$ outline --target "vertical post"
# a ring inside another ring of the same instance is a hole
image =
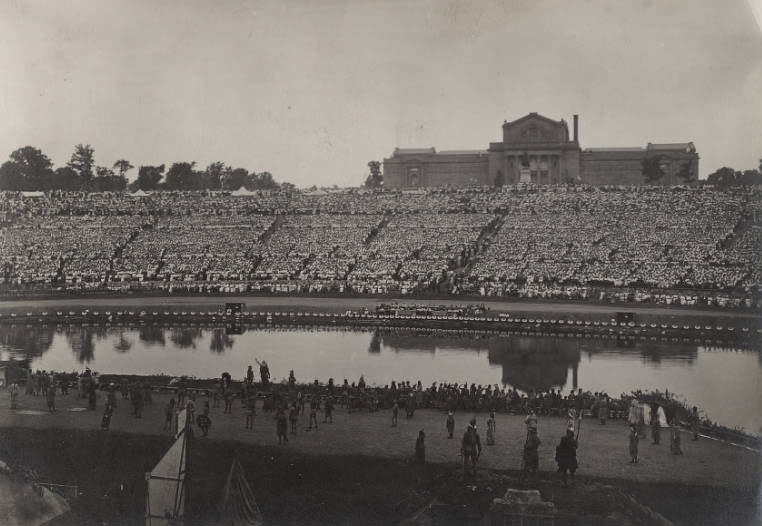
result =
[[[573,117],[573,141],[578,144],[578,114],[574,114]]]

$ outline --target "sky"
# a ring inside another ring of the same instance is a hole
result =
[[[762,0],[656,0],[634,1],[379,0],[201,1],[130,0],[122,2],[99,0],[21,1],[0,2],[0,159],[26,144],[38,147],[59,167],[68,161],[76,143],[91,143],[99,166],[125,158],[135,165],[196,161],[201,168],[214,161],[273,175],[300,187],[363,184],[368,162],[390,156],[395,147],[430,147],[444,149],[484,149],[501,138],[501,124],[534,111],[558,121],[579,113],[581,147],[645,146],[647,142],[694,142],[699,153],[701,178],[720,167],[756,168],[762,155]]]

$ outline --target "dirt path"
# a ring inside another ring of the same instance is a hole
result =
[[[640,441],[640,464],[629,465],[627,429],[621,420],[602,426],[589,418],[582,423],[579,453],[580,473],[607,478],[738,488],[758,488],[761,474],[759,453],[707,439],[692,442],[688,433],[682,433],[684,456],[670,455],[668,433],[663,430],[661,445],[652,445],[649,438]],[[292,436],[288,447],[304,453],[337,455],[360,454],[382,457],[402,457],[412,455],[418,430],[424,429],[426,433],[427,458],[434,462],[450,462],[459,460],[459,439],[471,414],[456,413],[456,439],[447,440],[444,413],[432,410],[418,410],[412,420],[406,420],[402,411],[398,427],[391,427],[391,411],[347,414],[343,408],[336,408],[333,424],[321,424],[318,431],[305,432],[306,418],[300,417],[298,436]],[[19,411],[10,411],[7,394],[3,394],[0,404],[0,427],[99,429],[104,400],[101,394],[96,412],[84,410],[87,402],[73,394],[57,397],[58,413],[48,414],[43,397],[20,395]],[[238,400],[231,415],[224,415],[221,408],[212,408],[210,438],[232,439],[259,445],[277,445],[273,415],[259,411],[254,430],[246,430],[244,411]],[[502,469],[518,469],[525,432],[522,416],[497,415],[496,446],[486,446],[480,462],[480,466]],[[132,418],[129,402],[120,398],[111,425],[112,430],[146,434],[162,434],[163,409],[170,395],[155,395],[153,404],[146,407],[142,419]],[[556,446],[565,429],[565,419],[554,417],[540,417],[540,468],[544,471],[555,471],[554,455]],[[486,414],[479,414],[475,417],[482,440],[486,444]]]
[[[0,312],[19,312],[74,308],[100,309],[126,307],[178,306],[189,305],[216,309],[228,302],[245,303],[249,310],[265,310],[269,308],[293,309],[300,308],[333,312],[343,312],[349,309],[359,309],[363,307],[373,310],[380,304],[396,301],[400,303],[443,305],[485,304],[491,311],[522,313],[551,313],[584,314],[602,316],[622,311],[629,311],[668,318],[699,317],[714,317],[759,320],[758,313],[643,305],[603,305],[599,304],[517,301],[485,301],[462,299],[408,299],[315,297],[275,296],[268,297],[254,296],[193,296],[159,297],[143,296],[145,297],[69,298],[0,301]]]

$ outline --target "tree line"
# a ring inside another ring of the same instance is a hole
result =
[[[741,171],[728,167],[723,167],[710,174],[707,178],[706,183],[711,184],[719,188],[726,188],[736,186],[743,186],[762,185],[762,157],[759,160],[759,167],[756,169],[749,169]]]
[[[133,182],[128,183],[127,173],[136,168],[127,159],[118,159],[111,167],[95,165],[94,150],[90,145],[77,144],[67,165],[54,169],[52,161],[39,149],[27,145],[12,152],[7,161],[0,165],[0,191],[43,191],[62,190],[67,191],[114,192],[142,190],[146,191],[167,190],[236,190],[243,188],[250,190],[264,190],[294,187],[289,183],[278,183],[269,172],[250,172],[244,168],[233,168],[222,162],[213,162],[204,169],[198,169],[195,162],[175,162],[167,170],[164,164],[158,166],[144,165],[139,167],[137,177]]]

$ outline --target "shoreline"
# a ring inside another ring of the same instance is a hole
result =
[[[434,298],[418,298],[407,296],[359,296],[255,295],[230,294],[226,295],[151,295],[147,294],[120,296],[112,294],[99,295],[76,295],[48,296],[36,298],[12,298],[0,295],[0,312],[20,311],[30,306],[45,307],[61,306],[88,307],[143,305],[216,305],[221,306],[227,303],[243,303],[254,306],[321,308],[330,311],[364,307],[370,310],[382,304],[396,303],[410,305],[440,305],[444,306],[463,305],[483,305],[496,313],[509,311],[585,313],[601,315],[628,311],[666,316],[706,316],[728,318],[759,319],[760,313],[756,311],[711,309],[700,307],[642,304],[605,304],[593,302],[521,299],[508,300],[494,297],[475,298],[471,297],[457,298],[450,297]]]

